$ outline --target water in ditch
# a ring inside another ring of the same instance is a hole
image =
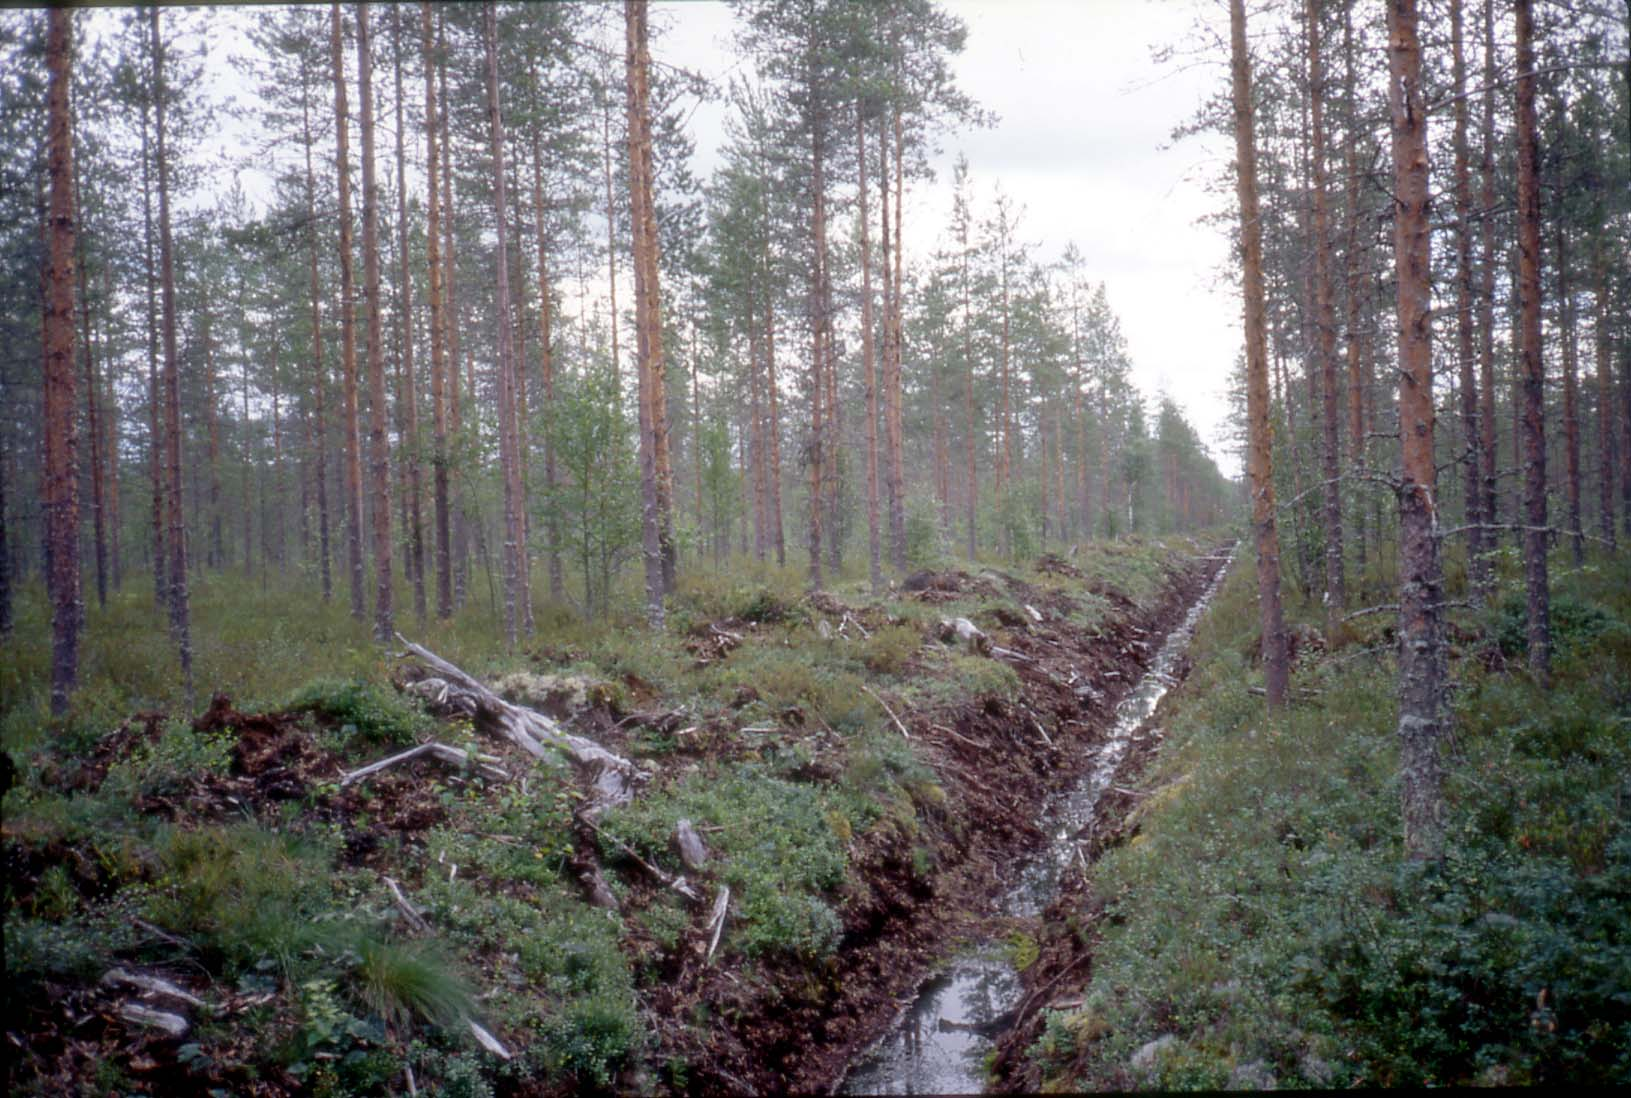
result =
[[[856,1062],[839,1086],[840,1094],[979,1094],[985,1087],[985,1061],[1009,1012],[1020,1004],[1021,979],[1009,958],[1009,942],[996,940],[975,943],[956,953],[939,973],[924,983],[891,1031]],[[1166,639],[1146,673],[1120,703],[1110,735],[1099,746],[1088,775],[1049,806],[1041,822],[1050,842],[1044,851],[1021,867],[1016,884],[999,900],[997,915],[1025,918],[1038,916],[1053,896],[1071,863],[1084,858],[1096,803],[1110,785],[1131,743],[1140,735],[1161,699],[1177,682],[1177,668],[1198,623],[1226,576],[1226,563]]]

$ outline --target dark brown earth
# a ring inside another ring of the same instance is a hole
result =
[[[1218,564],[1198,562],[1174,573],[1155,607],[1142,611],[1118,592],[1104,591],[1116,609],[1113,619],[1093,633],[1064,620],[1069,597],[1045,592],[1013,578],[955,572],[916,574],[913,585],[925,601],[948,601],[970,591],[1013,599],[1010,623],[992,632],[992,643],[1028,657],[1013,663],[1023,686],[1018,700],[972,699],[950,708],[899,713],[939,780],[946,798],[913,838],[883,827],[856,841],[853,876],[864,883],[846,896],[841,911],[845,936],[820,972],[790,966],[749,977],[736,966],[702,968],[699,956],[687,957],[654,1000],[665,1055],[683,1055],[692,1066],[692,1085],[715,1092],[826,1092],[835,1087],[854,1058],[890,1025],[904,1003],[959,939],[969,935],[1010,880],[1013,864],[1045,840],[1035,824],[1049,798],[1078,780],[1114,720],[1115,706],[1142,674],[1163,639],[1207,585]],[[716,1023],[704,1038],[684,1023],[703,1002]],[[912,847],[929,846],[935,870],[925,881],[913,868]],[[1022,609],[1026,604],[1043,611],[1044,621],[1036,624]],[[1107,817],[1120,819],[1128,806],[1106,804]],[[1049,943],[1055,955],[1063,955],[1063,943]]]
[[[663,974],[645,997],[658,1042],[653,1062],[684,1058],[691,1089],[707,1092],[814,1092],[834,1088],[853,1059],[891,1023],[904,1002],[958,941],[991,924],[981,915],[1011,882],[1012,866],[1044,841],[1035,823],[1049,797],[1078,780],[1114,719],[1115,708],[1218,566],[1201,559],[1172,572],[1156,606],[1144,610],[1112,588],[1093,589],[1110,607],[1110,619],[1092,631],[1070,621],[1076,600],[999,573],[933,572],[911,576],[913,597],[932,604],[978,596],[999,603],[980,620],[1021,681],[1016,699],[968,698],[934,709],[908,710],[888,698],[945,796],[919,805],[917,825],[880,824],[852,842],[850,889],[839,906],[844,935],[833,955],[814,968],[790,958],[748,965],[739,957],[708,964],[701,923],[670,952],[631,930],[624,947]],[[440,764],[418,759],[341,790],[336,783],[346,764],[315,732],[322,718],[298,711],[245,714],[219,694],[193,725],[198,731],[234,736],[229,773],[188,778],[141,801],[140,810],[181,823],[274,815],[292,800],[341,828],[343,864],[389,873],[404,848],[446,817],[435,782],[425,780]],[[115,1012],[127,995],[93,983],[52,986],[27,1009],[25,1074],[60,1078],[68,1094],[103,1061],[115,1061],[160,1092],[193,1092],[209,1084],[237,1093],[292,1094],[300,1089],[293,1079],[239,1078],[229,1070],[179,1064],[177,1042],[124,1023]],[[1042,957],[1026,973],[1031,996],[1012,1034],[1000,1045],[1006,1081],[1033,1086],[1020,1054],[1044,1007],[1088,973],[1071,920],[1096,909],[1075,880],[1046,922],[1066,929],[1042,936]],[[150,866],[109,867],[90,844],[36,843],[7,829],[2,852],[13,902],[27,908],[49,866],[64,865],[77,892],[93,899],[152,876]],[[45,777],[57,788],[95,791],[116,762],[161,736],[163,714],[137,714],[76,766]],[[626,750],[632,726],[673,731],[680,722],[643,683],[630,681],[631,714],[600,703],[573,721],[613,750]],[[211,988],[211,1000],[229,1015],[243,1014],[244,1064],[256,1041],[272,1040],[291,1023],[270,996]],[[717,761],[744,753],[747,743],[723,712],[689,727],[680,751]],[[725,659],[759,623],[733,619],[697,627],[686,644],[699,663]],[[874,630],[891,622],[881,606],[852,607],[829,595],[815,595],[809,608],[836,630]],[[1100,804],[1108,835],[1131,804],[1113,793]],[[662,886],[635,875],[626,901],[638,907]],[[810,778],[837,778],[840,763],[814,750]],[[153,972],[185,989],[202,993],[196,972]],[[1074,566],[1053,556],[1040,569],[1079,579]],[[526,765],[507,745],[494,748],[514,774]],[[792,727],[820,721],[793,709],[779,718]],[[579,852],[592,858],[593,838],[584,834]]]

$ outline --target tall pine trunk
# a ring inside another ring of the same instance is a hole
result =
[[[1340,434],[1335,340],[1336,326],[1333,298],[1327,188],[1325,109],[1325,76],[1321,51],[1320,5],[1318,0],[1307,0],[1308,44],[1308,71],[1310,90],[1311,136],[1310,154],[1313,197],[1312,221],[1314,258],[1314,320],[1322,406],[1322,459],[1325,549],[1327,633],[1334,636],[1346,602],[1340,474]]]
[[[375,155],[371,44],[367,3],[357,3],[356,16],[359,102],[362,156],[364,277],[367,302],[367,364],[370,407],[369,456],[376,593],[375,608],[375,636],[382,642],[389,642],[394,634],[393,591],[393,553],[391,535],[389,466],[379,247],[379,208]]]
[[[49,198],[45,281],[43,421],[44,443],[43,504],[48,561],[47,579],[52,610],[51,712],[58,716],[65,714],[77,683],[79,638],[83,622],[79,553],[78,435],[75,402],[75,334],[74,319],[76,216],[73,188],[73,130],[69,104],[72,55],[72,13],[59,7],[49,11],[46,50],[47,75],[47,167]]]
[[[532,132],[533,199],[538,273],[540,363],[543,401],[547,412],[553,410],[555,377],[553,351],[553,319],[543,183],[543,163],[541,138],[535,126]],[[550,599],[564,602],[565,594],[561,548],[562,535],[557,510],[551,506],[546,522],[548,545],[547,567]],[[543,443],[544,472],[546,493],[554,493],[558,483],[553,419],[546,415]]]
[[[424,578],[423,477],[419,454],[418,402],[413,355],[413,285],[410,262],[402,69],[403,48],[400,7],[392,7],[392,30],[394,67],[399,263],[403,388],[405,437],[400,442],[408,472],[410,565],[416,619],[422,624],[428,612]]]
[[[363,551],[361,450],[355,328],[355,289],[354,285],[349,164],[349,117],[345,79],[342,18],[339,3],[331,4],[331,37],[330,48],[335,97],[336,129],[336,168],[339,220],[339,262],[341,281],[342,407],[344,438],[344,478],[347,549],[351,615],[360,622],[365,616],[365,584]]]
[[[310,113],[310,76],[302,53],[302,130],[305,161],[305,195],[307,218],[308,275],[311,317],[312,398],[314,422],[312,428],[315,444],[315,494],[318,517],[318,554],[321,596],[326,604],[332,597],[330,526],[328,499],[328,423],[325,404],[327,377],[323,356],[321,293],[319,266],[315,174],[312,157],[313,142]]]
[[[856,107],[860,263],[862,270],[861,331],[866,414],[866,481],[867,485],[869,576],[872,592],[876,594],[882,590],[877,437],[878,406],[876,369],[874,359],[873,300],[871,274],[870,221],[865,134],[866,122],[863,104],[858,101]],[[887,199],[884,204],[884,237],[887,257]]]
[[[1248,438],[1247,471],[1255,533],[1265,688],[1270,708],[1283,707],[1288,681],[1288,664],[1279,585],[1279,544],[1275,515],[1263,274],[1262,235],[1257,189],[1250,63],[1247,47],[1244,0],[1230,0],[1232,96],[1236,148],[1237,196],[1240,209],[1245,341],[1246,345]]]
[[[1535,92],[1532,0],[1515,0],[1516,91],[1518,279],[1520,353],[1522,374],[1521,429],[1524,473],[1523,496],[1528,656],[1530,669],[1543,684],[1549,680],[1551,657],[1547,547],[1547,510],[1543,405],[1544,371],[1541,337],[1541,251]]]
[[[1469,142],[1468,137],[1469,115],[1466,84],[1463,0],[1450,0],[1454,112],[1454,189],[1456,268],[1457,359],[1461,418],[1464,438],[1463,455],[1465,505],[1470,536],[1468,543],[1469,570],[1475,592],[1479,590],[1481,571],[1485,567],[1483,538],[1484,526],[1478,388],[1474,372],[1475,347],[1473,241]]]
[[[1398,727],[1405,848],[1411,858],[1437,858],[1442,844],[1443,810],[1440,744],[1444,729],[1444,682],[1443,595],[1433,442],[1434,434],[1431,347],[1431,289],[1427,125],[1415,0],[1389,0],[1388,13],[1396,276],[1398,291],[1399,430],[1401,439],[1401,483],[1398,490],[1400,531]]]
[[[441,231],[440,158],[437,141],[439,120],[430,1],[424,0],[421,5],[421,52],[424,66],[427,191],[427,230],[426,234],[431,352],[431,391],[433,422],[433,467],[432,478],[436,604],[436,617],[445,620],[453,615],[448,467],[448,449],[446,323],[440,235]]]
[[[1559,219],[1556,226],[1556,250],[1558,266],[1559,336],[1562,342],[1563,376],[1563,419],[1565,454],[1567,525],[1573,562],[1577,568],[1584,563],[1584,544],[1581,510],[1581,469],[1578,403],[1578,345],[1574,296],[1569,259],[1567,230]]]
[[[185,696],[190,706],[193,694],[186,532],[183,514],[180,406],[173,254],[169,197],[169,170],[166,140],[166,94],[163,75],[163,55],[158,8],[148,9],[152,57],[155,106],[155,160],[158,196],[162,330],[164,356],[166,497],[169,562],[168,604],[171,627],[177,646]]]
[[[517,452],[515,367],[509,277],[506,180],[504,166],[504,133],[499,94],[496,5],[490,1],[484,6],[484,38],[486,61],[486,92],[491,148],[497,261],[497,324],[500,462],[503,482],[504,533],[504,617],[508,644],[516,644],[518,627],[528,595],[524,567],[523,524],[521,510],[520,456]]]

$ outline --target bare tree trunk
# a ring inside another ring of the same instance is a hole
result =
[[[1614,516],[1614,494],[1616,459],[1616,441],[1612,410],[1614,401],[1609,328],[1611,309],[1608,290],[1608,243],[1600,238],[1594,255],[1595,341],[1595,361],[1598,396],[1599,498],[1599,536],[1607,543],[1610,553],[1618,549]]]
[[[393,592],[393,554],[391,536],[389,462],[386,416],[387,411],[383,348],[383,322],[380,295],[378,200],[375,163],[372,57],[367,3],[357,3],[356,22],[362,156],[364,280],[367,303],[367,362],[370,408],[369,453],[376,588],[375,633],[377,641],[388,642],[394,635]]]
[[[811,240],[812,254],[808,305],[811,333],[811,360],[809,373],[810,439],[804,458],[809,468],[809,569],[811,588],[819,590],[822,586],[821,544],[824,458],[823,409],[823,367],[826,355],[823,343],[825,328],[821,321],[821,269],[826,259],[825,190],[825,172],[823,138],[819,107],[812,105],[811,112],[816,119],[811,128],[812,232]],[[820,89],[812,89],[816,97]]]
[[[608,310],[613,399],[618,421],[622,420],[622,380],[620,360],[620,317],[617,294],[616,235],[616,210],[612,156],[611,119],[611,97],[608,91],[603,107],[603,171],[606,199],[607,245]],[[631,232],[639,232],[632,225]],[[621,437],[619,431],[613,441]]]
[[[1312,225],[1313,229],[1316,356],[1318,361],[1322,402],[1322,458],[1325,548],[1327,634],[1334,635],[1346,603],[1343,527],[1340,482],[1340,440],[1335,340],[1336,328],[1332,288],[1327,189],[1325,110],[1325,76],[1321,52],[1320,6],[1316,0],[1306,0],[1311,123],[1311,173],[1313,193]]]
[[[437,142],[439,115],[436,88],[431,3],[422,0],[420,14],[420,43],[424,72],[427,191],[427,224],[426,239],[431,352],[431,392],[433,423],[433,461],[432,478],[436,617],[446,621],[453,613],[448,470],[446,324],[441,247],[440,155]]]
[[[763,247],[766,278],[764,300],[765,382],[768,398],[768,423],[770,466],[768,480],[770,519],[778,566],[786,567],[786,549],[781,491],[781,424],[779,412],[779,386],[776,373],[774,307],[771,279],[772,275],[767,228],[766,237]]]
[[[642,0],[624,0],[626,42],[625,67],[630,189],[630,218],[633,231],[641,443],[640,452],[648,617],[655,629],[663,627],[663,596],[674,588],[675,552],[672,533],[672,473],[669,461],[668,424],[658,276],[658,245],[653,194],[654,174],[651,145],[648,79],[649,59],[646,3]]]
[[[164,358],[167,524],[167,543],[170,561],[168,602],[172,632],[177,643],[185,696],[190,706],[193,694],[186,540],[182,504],[181,436],[178,359],[176,341],[176,311],[168,181],[169,171],[166,152],[165,103],[166,95],[163,77],[163,55],[157,7],[148,8],[155,103],[155,161],[158,186],[161,302]]]
[[[1345,137],[1346,301],[1346,352],[1348,391],[1349,466],[1362,471],[1366,467],[1365,412],[1366,369],[1363,354],[1365,343],[1362,331],[1362,296],[1367,283],[1366,264],[1359,247],[1360,213],[1359,205],[1360,183],[1358,160],[1359,139],[1358,120],[1351,115],[1357,104],[1351,5],[1343,5],[1343,48],[1345,93],[1350,114]],[[1363,496],[1351,493],[1357,504],[1354,510],[1354,542],[1359,586],[1363,587],[1367,553]]]
[[[1489,527],[1497,523],[1497,437],[1495,417],[1494,341],[1494,310],[1496,271],[1495,220],[1494,116],[1495,62],[1493,0],[1483,0],[1484,51],[1480,180],[1480,203],[1483,219],[1481,239],[1481,282],[1478,300],[1480,337],[1479,356],[1479,470],[1481,475],[1479,516],[1486,525],[1473,541],[1478,553],[1472,578],[1481,598],[1488,600],[1494,589],[1494,566],[1488,556],[1496,547],[1494,533]]]
[[[1514,0],[1517,79],[1515,124],[1518,150],[1518,273],[1523,402],[1522,425],[1524,460],[1524,506],[1526,530],[1523,537],[1527,594],[1527,628],[1530,669],[1543,684],[1549,680],[1551,657],[1547,547],[1547,511],[1543,406],[1544,368],[1541,341],[1540,215],[1537,171],[1535,83],[1531,0]]]
[[[400,292],[404,418],[406,437],[400,442],[405,453],[408,475],[410,538],[410,570],[412,574],[415,617],[422,625],[428,612],[424,578],[423,479],[419,456],[418,406],[413,358],[413,285],[411,276],[405,176],[405,132],[403,102],[401,7],[392,7],[392,30],[394,67],[397,180],[397,204],[400,274]]]
[[[362,515],[361,457],[355,325],[355,298],[352,249],[349,165],[348,107],[345,83],[342,16],[338,2],[331,6],[331,57],[335,94],[336,126],[336,163],[339,215],[339,261],[341,280],[341,316],[344,448],[348,569],[350,580],[350,609],[353,617],[360,621],[365,617]]]
[[[1444,730],[1444,646],[1442,616],[1443,595],[1433,446],[1434,410],[1432,394],[1430,241],[1428,221],[1428,151],[1415,0],[1390,0],[1388,10],[1394,192],[1396,199],[1395,239],[1399,327],[1399,425],[1402,459],[1399,498],[1400,541],[1399,708],[1398,726],[1405,848],[1416,859],[1436,858],[1441,850],[1443,822],[1441,740]]]
[[[508,643],[514,647],[523,603],[528,597],[524,572],[523,525],[521,509],[520,456],[517,452],[515,370],[510,311],[509,270],[507,239],[507,208],[503,127],[499,95],[496,5],[490,1],[484,6],[484,36],[486,59],[486,88],[492,159],[497,251],[497,289],[499,424],[500,455],[504,488],[504,558],[505,580],[504,613]]]
[[[51,712],[58,717],[65,714],[77,683],[79,639],[84,617],[80,577],[79,547],[78,436],[75,409],[75,347],[74,308],[77,213],[74,200],[73,129],[69,103],[72,59],[72,13],[59,7],[48,13],[46,56],[48,74],[47,102],[49,203],[45,283],[43,420],[45,464],[42,495],[49,559],[47,576],[52,608]]]
[[[1289,675],[1279,587],[1279,548],[1275,514],[1262,260],[1262,239],[1257,190],[1250,65],[1247,49],[1244,0],[1230,0],[1233,111],[1236,145],[1237,193],[1241,214],[1242,267],[1247,367],[1248,475],[1253,505],[1265,687],[1270,708],[1283,707]]]
[[[1466,90],[1466,65],[1464,41],[1463,0],[1451,0],[1451,38],[1454,93],[1454,201],[1455,207],[1457,354],[1461,419],[1464,437],[1464,489],[1468,523],[1472,528],[1468,542],[1468,569],[1475,591],[1480,588],[1479,575],[1485,565],[1483,539],[1484,528],[1480,431],[1477,382],[1474,373],[1474,283],[1471,215],[1472,211],[1468,134],[1469,114]]]
[[[887,475],[891,563],[900,574],[906,570],[905,493],[903,459],[902,384],[902,305],[904,293],[903,266],[902,206],[904,185],[903,162],[903,134],[901,113],[897,102],[892,110],[894,149],[895,198],[893,272],[889,303],[888,334],[884,377],[886,429]],[[885,217],[888,212],[889,181],[884,177],[881,181],[883,188]]]
[[[206,562],[211,569],[220,570],[224,567],[224,522],[220,468],[220,436],[218,398],[216,387],[212,310],[206,302],[200,312],[201,338],[205,368],[204,375],[204,409],[207,441],[209,540]],[[248,465],[247,443],[248,425],[247,392],[247,373],[244,377],[245,416],[243,429],[245,438],[245,469]],[[248,527],[245,523],[245,561],[249,560]]]
[[[453,167],[450,117],[451,109],[447,85],[447,54],[444,13],[438,20],[438,50],[437,77],[441,109],[439,113],[442,163],[443,263],[443,320],[447,357],[447,403],[448,432],[456,440],[462,433],[462,402],[460,392],[460,318],[457,295],[457,267],[454,243]],[[464,606],[469,570],[469,526],[468,503],[450,482],[447,495],[451,519],[451,538],[453,605]]]
[[[1584,545],[1581,511],[1581,480],[1578,402],[1578,347],[1573,288],[1570,277],[1567,232],[1560,219],[1556,227],[1556,245],[1558,268],[1559,324],[1564,371],[1563,410],[1565,452],[1567,519],[1572,558],[1576,568],[1584,563]]]
[[[967,493],[966,508],[967,550],[970,562],[977,560],[978,458],[979,450],[976,425],[975,370],[972,348],[972,319],[969,282],[970,277],[969,262],[968,218],[964,216],[959,221],[960,284],[963,316],[961,328],[962,346],[965,368],[964,388],[966,429]],[[967,167],[960,162],[959,167]]]
[[[869,224],[870,216],[868,197],[865,140],[866,121],[862,105],[857,102],[857,150],[859,179],[860,259],[862,271],[862,350],[866,411],[867,456],[866,461],[869,550],[869,575],[872,592],[876,595],[882,590],[877,437],[878,402],[873,340],[873,307]],[[886,263],[888,249],[887,190],[885,185],[883,236]]]
[[[549,271],[543,184],[543,164],[540,137],[536,126],[532,132],[533,196],[537,253],[540,332],[540,358],[542,385],[542,399],[547,409],[554,409],[554,373],[551,287]],[[558,603],[565,600],[564,577],[560,548],[562,537],[558,518],[552,508],[546,521],[546,535],[548,539],[548,578],[550,598]],[[543,449],[546,492],[554,492],[558,482],[553,426],[546,420]]]
[[[144,269],[146,293],[146,313],[149,407],[149,468],[151,487],[151,547],[156,609],[166,610],[168,594],[166,575],[167,557],[164,533],[165,510],[163,463],[163,441],[161,429],[162,401],[159,367],[158,281],[155,254],[155,240],[149,135],[149,101],[144,97],[141,110],[142,178],[144,213]]]
[[[101,609],[106,607],[108,571],[106,504],[100,400],[101,394],[96,365],[95,344],[89,304],[83,234],[75,231],[75,269],[84,347],[87,433],[89,437],[93,528],[93,549],[98,604]],[[77,219],[84,217],[77,166],[72,174],[73,192],[73,212]],[[71,109],[69,124],[70,132],[75,128]],[[75,229],[81,227],[76,220]]]
[[[318,554],[322,599],[326,604],[332,597],[330,530],[327,487],[328,479],[328,460],[327,449],[328,429],[325,405],[327,378],[323,357],[323,343],[321,323],[321,289],[319,275],[315,175],[312,160],[312,136],[310,114],[310,79],[302,53],[302,115],[305,162],[305,194],[308,220],[307,235],[312,338],[312,383],[315,448],[315,492],[318,515]]]

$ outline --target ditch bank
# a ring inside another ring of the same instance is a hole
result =
[[[656,1059],[685,1062],[692,1086],[729,1091],[865,1092],[924,1088],[921,1082],[851,1071],[910,1024],[913,1006],[949,965],[976,968],[971,978],[992,1001],[1010,1000],[990,1019],[936,1028],[973,1036],[971,1050],[1009,1023],[1026,1030],[1048,1000],[1041,982],[1078,963],[1062,941],[1043,932],[1051,924],[1074,928],[1063,907],[1041,913],[1041,893],[1054,890],[1033,880],[1031,907],[1001,902],[1016,891],[1016,869],[1046,851],[1062,822],[1055,808],[1092,776],[1101,750],[1117,731],[1123,706],[1160,657],[1166,637],[1184,626],[1226,564],[1225,549],[1170,564],[1160,594],[1143,607],[1092,581],[1063,559],[1043,558],[1038,570],[1068,577],[1113,608],[1091,629],[1072,620],[1072,599],[999,574],[921,573],[911,583],[924,601],[951,601],[973,584],[1000,584],[987,643],[1018,674],[1019,690],[1009,698],[968,697],[955,704],[894,714],[937,780],[940,793],[918,804],[915,818],[876,827],[852,842],[850,880],[839,911],[844,933],[833,953],[812,965],[793,961],[707,966],[700,955],[684,958],[649,1006],[658,1020],[661,1046]],[[1128,806],[1112,792],[1095,812],[1107,822]],[[1126,767],[1154,745],[1130,740]],[[1080,873],[1058,872],[1058,885],[1068,889]],[[1002,967],[1025,969],[1022,981],[1002,976]]]

